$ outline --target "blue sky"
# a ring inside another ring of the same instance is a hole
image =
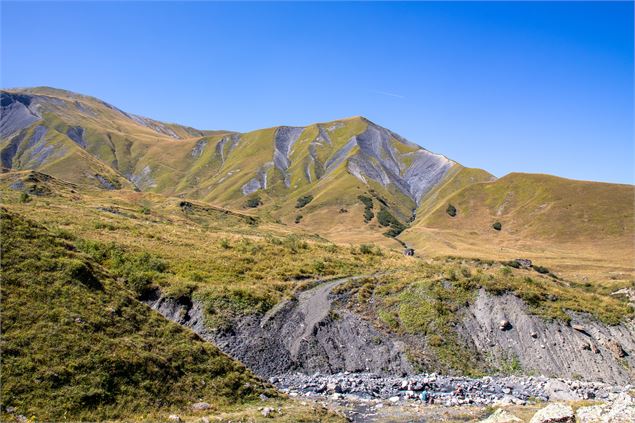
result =
[[[301,125],[361,114],[434,152],[439,152],[467,166],[484,168],[498,176],[514,171],[548,173],[579,179],[633,183],[635,162],[633,106],[633,2],[346,3],[70,2],[63,3],[2,2],[1,86],[8,87],[47,85],[93,95],[131,112],[205,129],[229,129],[243,131],[282,124]]]

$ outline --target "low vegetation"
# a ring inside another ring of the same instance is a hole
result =
[[[382,207],[377,216],[378,221],[380,225],[390,227],[390,229],[383,234],[389,237],[394,237],[398,236],[407,227],[394,217],[387,209]]]
[[[93,314],[99,330],[113,323],[122,335],[113,339],[132,349],[126,337],[162,356],[167,340],[153,340],[166,330],[144,325],[158,325],[153,314],[136,307],[136,299],[157,288],[168,297],[196,299],[202,303],[208,328],[229,328],[236,317],[263,312],[319,279],[355,275],[379,275],[343,285],[337,289],[350,294],[350,304],[386,329],[406,335],[421,335],[430,349],[409,352],[414,361],[440,369],[475,374],[485,370],[463,346],[453,330],[460,309],[470,303],[480,288],[497,295],[511,293],[525,300],[531,312],[549,319],[569,320],[569,311],[586,312],[612,325],[634,314],[626,299],[610,294],[629,285],[620,279],[607,284],[580,284],[541,270],[536,263],[533,269],[502,262],[451,257],[439,259],[405,258],[401,252],[366,243],[338,245],[300,231],[297,226],[266,223],[232,212],[190,203],[185,213],[179,202],[143,193],[59,190],[48,196],[33,196],[31,202],[20,202],[20,192],[7,189],[3,199],[13,221],[24,214],[47,229],[32,222],[19,224],[23,229],[10,232],[3,216],[3,233],[16,233],[8,242],[14,243],[3,256],[3,269],[8,269],[3,286],[3,306],[24,323],[13,323],[11,315],[3,316],[3,340],[16,353],[32,343],[21,335],[37,336],[36,329],[52,339],[68,343],[87,330],[75,318],[93,322]],[[75,418],[98,418],[118,415],[108,404],[122,404],[121,414],[148,407],[150,397],[165,398],[164,404],[183,404],[189,388],[172,396],[150,387],[132,398],[130,386],[120,392],[104,394],[114,402],[101,399],[89,410],[69,396],[46,401]],[[110,320],[107,308],[121,309],[121,301],[130,308],[128,321]],[[12,388],[14,404],[27,404],[31,398],[24,387]],[[15,365],[23,372],[33,372],[40,364],[39,359],[27,358],[33,362]],[[85,354],[88,343],[98,343],[90,331],[76,346]],[[18,298],[30,298],[30,292],[37,292],[31,305],[18,309]],[[66,334],[58,335],[52,322],[64,318]],[[173,342],[186,345],[184,332],[175,331]],[[60,266],[37,263],[59,255]],[[90,304],[106,304],[104,317]],[[379,211],[377,221],[391,224],[392,220]],[[53,348],[47,344],[32,350],[32,355]],[[70,363],[79,353],[69,344]],[[18,255],[32,267],[19,267]],[[42,416],[55,420],[52,408]],[[64,364],[42,361],[57,369]],[[363,203],[372,205],[374,200],[364,196]],[[86,392],[92,392],[90,386],[78,384]],[[71,311],[59,309],[66,302]],[[21,333],[11,345],[13,333]],[[114,298],[111,306],[104,294]],[[171,361],[183,369],[178,358]],[[51,250],[44,246],[52,238]],[[100,351],[92,359],[103,359]],[[146,214],[142,205],[152,211]],[[34,233],[26,231],[32,225]]]
[[[362,203],[364,206],[364,222],[367,223],[371,221],[374,217],[373,206],[373,199],[370,197],[362,195],[361,195],[357,197]]]
[[[449,216],[454,217],[457,215],[457,211],[456,207],[451,204],[450,203],[446,209],[446,212]]]
[[[185,407],[201,398],[216,405],[227,405],[256,399],[258,394],[276,395],[242,366],[219,352],[213,345],[203,342],[195,335],[165,320],[135,300],[127,289],[116,282],[86,255],[79,252],[70,241],[52,235],[44,228],[2,208],[2,267],[3,271],[2,296],[2,405],[15,407],[16,413],[45,421],[80,420],[102,420],[133,416],[151,409],[157,411]],[[127,256],[123,252],[123,265],[116,265],[123,275],[134,275],[138,271],[160,272],[165,270],[163,262],[140,255]],[[117,254],[105,253],[105,260],[118,261]],[[151,264],[143,264],[147,258]]]
[[[256,208],[263,204],[262,203],[260,196],[255,196],[248,198],[245,202],[245,207],[250,208]]]
[[[299,209],[300,208],[302,208],[309,204],[313,199],[313,196],[311,195],[306,195],[299,198],[298,199],[296,204],[295,207]]]

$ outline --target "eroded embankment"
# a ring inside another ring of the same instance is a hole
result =
[[[295,372],[333,374],[340,372],[369,372],[391,376],[412,374],[416,371],[407,359],[407,352],[415,348],[425,348],[424,340],[412,336],[406,337],[383,331],[334,299],[332,289],[350,279],[345,278],[321,283],[315,287],[279,304],[265,314],[247,316],[233,322],[230,330],[212,331],[205,326],[203,308],[197,301],[171,299],[163,297],[157,292],[145,299],[146,303],[169,319],[189,327],[206,340],[213,342],[225,352],[241,361],[259,375],[265,377],[278,376]],[[461,323],[455,328],[459,337],[484,368],[504,368],[512,364],[510,371],[534,375],[605,382],[611,384],[624,385],[635,381],[635,329],[633,321],[614,326],[608,326],[582,315],[574,315],[571,324],[555,321],[547,321],[530,313],[523,301],[512,295],[493,296],[481,289],[471,304],[462,311]],[[510,323],[502,328],[501,323],[504,319]]]
[[[212,331],[205,327],[202,306],[196,301],[180,301],[162,297],[156,292],[144,301],[166,317],[191,328],[203,338],[213,342],[225,352],[244,363],[260,376],[267,377],[293,372],[310,373],[314,372],[333,373],[346,371],[355,372],[374,372],[394,374],[407,374],[413,370],[405,358],[403,343],[375,329],[370,323],[343,307],[333,304],[331,290],[349,279],[344,278],[321,283],[317,286],[279,304],[265,314],[248,316],[234,322],[231,330]]]

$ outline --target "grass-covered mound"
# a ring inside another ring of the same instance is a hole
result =
[[[132,293],[113,279],[65,240],[53,236],[41,226],[5,209],[0,209],[2,224],[2,282],[1,389],[3,410],[8,406],[15,407],[15,413],[46,421],[77,420],[99,420],[126,417],[139,413],[184,407],[201,400],[214,404],[230,404],[251,399],[268,389],[242,366],[221,353],[217,348],[178,326],[169,322],[134,299]]]

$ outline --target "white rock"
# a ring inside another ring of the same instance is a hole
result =
[[[168,420],[172,422],[180,422],[182,421],[180,417],[177,415],[173,414],[168,416]]]
[[[481,421],[480,423],[522,423],[522,420],[517,417],[509,412],[503,409],[499,408],[492,414],[486,419]]]
[[[605,405],[597,405],[593,406],[580,407],[576,412],[576,417],[579,423],[602,423],[602,415],[605,409]]]
[[[530,423],[574,423],[575,421],[574,413],[572,407],[566,404],[560,403],[553,403],[536,412],[530,421]]]

